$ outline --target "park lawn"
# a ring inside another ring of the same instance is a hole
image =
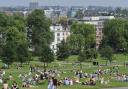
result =
[[[64,79],[62,78],[67,77],[74,78],[75,74],[71,71],[80,69],[80,66],[81,65],[77,64],[73,67],[72,68],[72,63],[74,62],[73,60],[77,61],[76,60],[77,56],[70,56],[72,57],[68,58],[66,62],[64,62],[56,61],[50,64],[49,63],[49,68],[52,69],[58,69],[58,70],[66,72],[67,73],[61,74],[61,79]],[[78,84],[76,84],[72,86],[60,86],[59,89],[99,89],[113,87],[121,87],[128,86],[128,83],[126,82],[124,82],[112,80],[109,84],[105,85],[98,84],[100,83],[98,81],[96,86],[85,86]],[[6,73],[7,74],[3,77],[8,78],[6,77],[10,75],[8,74],[12,74],[12,77],[13,75],[15,81],[17,82],[20,87],[20,89],[24,89],[26,88],[21,88],[22,81],[21,83],[21,81],[18,77],[18,75],[23,73],[23,74],[27,73],[28,74],[29,69],[29,65],[26,64],[25,63],[21,69],[16,69],[16,67],[15,63],[9,67],[11,68],[9,69],[5,69]],[[127,59],[124,58],[128,58],[128,57],[125,57],[125,55],[118,55],[120,54],[116,55],[115,54],[117,63],[121,65],[120,68],[120,72],[123,73],[128,73],[128,69],[123,66],[123,61],[124,63]],[[82,67],[83,72],[91,73],[97,70],[98,68],[97,66],[93,66],[92,63],[88,62],[86,63],[82,63],[83,67]],[[48,81],[44,81],[46,80],[42,81],[41,83],[34,87],[30,88],[31,89],[47,89]],[[35,61],[31,61],[30,64],[31,65],[38,65],[42,67],[43,67],[43,63],[39,62],[36,59]],[[105,61],[100,59],[100,57],[98,61],[102,64],[105,64]],[[8,81],[9,85],[10,87],[13,81]],[[0,68],[3,65],[0,61]],[[2,89],[2,85],[0,85],[0,89]],[[84,81],[84,79],[79,80],[82,81]],[[110,68],[108,67],[103,67],[106,68]],[[108,78],[108,75],[107,76]]]

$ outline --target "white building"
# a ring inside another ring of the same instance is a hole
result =
[[[54,16],[59,16],[61,11],[62,10],[58,10],[50,9],[48,10],[44,10],[44,15],[45,13],[46,17],[50,18]]]
[[[54,40],[51,44],[50,47],[54,52],[55,54],[57,51],[57,44],[61,43],[62,40],[66,40],[66,39],[70,34],[70,32],[68,28],[65,29],[64,27],[59,24],[58,25],[54,25],[50,26],[51,31],[54,33]]]

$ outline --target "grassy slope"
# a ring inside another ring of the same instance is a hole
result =
[[[65,62],[55,62],[51,64],[50,63],[50,68],[57,69],[61,71],[65,71],[66,73],[61,75],[61,78],[68,77],[74,77],[74,73],[70,71],[74,68],[71,66],[73,65],[69,63],[72,62],[77,61],[77,56],[72,56],[70,57],[66,60],[69,64],[68,64]],[[105,87],[113,87],[124,86],[128,86],[128,83],[123,82],[119,82],[112,80],[112,82],[111,82],[107,85],[102,85],[97,83],[97,86],[94,87],[90,86],[83,86],[79,84],[71,86],[60,86],[59,89],[99,89]],[[10,69],[6,69],[5,72],[6,70],[6,75],[3,77],[7,77],[10,73],[14,76],[14,78],[18,84],[20,87],[22,83],[18,77],[19,74],[22,73],[28,73],[29,67],[28,65],[24,65],[24,67],[22,69],[18,70],[16,69],[14,64],[13,64]],[[90,73],[94,72],[97,69],[99,68],[91,65],[93,64],[89,63],[83,63],[83,71]],[[123,55],[115,55],[116,59],[116,63],[121,64],[123,64],[126,60],[127,62],[128,55],[127,57]],[[43,81],[41,84],[37,85],[39,87],[34,87],[30,89],[47,89],[47,81]],[[128,70],[122,66],[123,67],[120,67],[121,74],[122,73],[128,73]],[[32,61],[31,64],[34,65],[41,65],[43,64],[37,61]],[[99,60],[98,61],[103,64],[104,63],[106,62],[104,61],[99,58]],[[11,87],[12,82],[13,81],[8,81],[8,82]],[[79,69],[79,65],[77,65],[74,69]],[[0,84],[0,89],[2,89],[1,87],[3,86],[1,85]],[[0,66],[2,66],[2,63],[0,63]],[[84,81],[83,79],[80,81]],[[19,89],[24,89],[22,88],[21,88]],[[52,67],[55,66],[54,68]]]

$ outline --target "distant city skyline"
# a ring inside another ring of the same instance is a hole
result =
[[[39,5],[42,6],[91,6],[89,5],[94,6],[107,6],[118,7],[116,6],[121,7],[128,7],[128,0],[0,0],[0,6],[29,6],[29,3],[32,2],[39,2]]]

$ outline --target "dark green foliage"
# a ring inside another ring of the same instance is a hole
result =
[[[30,44],[34,50],[33,54],[35,55],[33,56],[37,56],[40,57],[40,61],[43,62],[45,63],[43,64],[51,62],[55,59],[54,58],[53,53],[50,48],[50,43],[52,42],[53,38],[53,33],[51,32],[49,26],[50,28],[50,23],[49,19],[46,18],[43,11],[41,10],[34,10],[27,18],[27,24],[28,30],[28,34],[31,34],[31,37],[28,38],[32,40],[32,42]]]
[[[101,57],[110,62],[112,62],[114,53],[112,48],[110,46],[106,46],[100,49],[100,53]]]
[[[69,50],[69,46],[68,43],[64,42],[66,41],[64,40],[59,44],[58,45],[57,56],[57,60],[59,60],[63,61],[67,58],[68,58],[70,54]]]
[[[2,30],[0,29],[1,34],[0,32],[1,35],[2,33],[2,37],[1,40],[0,40],[2,44],[0,44],[1,46],[1,48],[2,52],[1,50],[2,61],[7,64],[10,64],[14,62],[15,61],[17,61],[21,63],[21,65],[24,61],[25,63],[28,56],[28,44],[26,32],[27,32],[25,28],[25,21],[23,16],[15,15],[11,16],[7,16],[5,14],[2,15],[4,15],[3,17],[4,17],[6,16],[6,17],[6,19],[4,18],[2,20],[2,22],[0,18],[1,25],[0,28],[1,26]]]
[[[78,53],[79,52],[84,49],[90,48],[94,48],[95,46],[95,29],[93,25],[80,23],[73,23],[71,27],[71,33],[72,33],[68,39],[69,44],[70,46],[70,51],[71,49],[74,53],[75,49]]]
[[[103,33],[104,35],[101,47],[105,47],[103,46],[107,45],[113,48],[115,52],[119,52],[123,50],[121,49],[126,49],[123,51],[127,51],[128,49],[128,21],[126,20],[118,19],[114,19],[116,20],[111,20],[106,22],[105,25]]]
[[[36,56],[40,56],[41,54],[41,49],[43,46],[44,45],[49,45],[53,39],[52,40],[53,36],[52,32],[50,32],[49,26],[50,28],[50,23],[49,21],[45,16],[43,11],[41,10],[36,10],[34,11],[28,16],[27,20],[28,32],[30,33],[27,33],[33,35],[28,39],[32,39],[32,44],[31,42],[33,49],[34,47],[34,53]]]
[[[98,53],[97,53],[96,49],[92,48],[90,49],[86,49],[80,52],[78,59],[78,61],[82,62],[89,61],[90,61],[97,58],[98,57]]]
[[[48,47],[50,46],[44,46],[46,47],[42,48],[42,52],[41,55],[42,55],[40,59],[41,62],[50,63],[53,61],[54,61],[54,55],[53,51]]]

